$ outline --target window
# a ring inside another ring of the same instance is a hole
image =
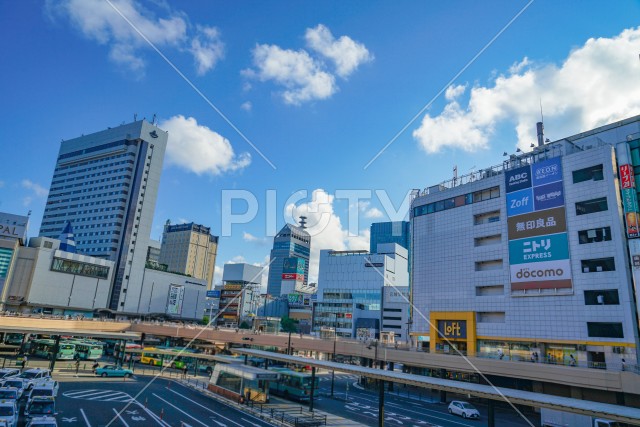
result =
[[[48,249],[52,249],[53,245],[52,242],[48,241],[44,241],[43,243],[43,247]]]
[[[589,337],[610,338],[624,338],[622,323],[604,322],[587,322],[588,334]]]
[[[597,242],[610,241],[611,239],[611,227],[601,227],[603,228],[598,228],[586,230],[582,230],[578,232],[579,240],[579,244],[585,244]]]
[[[584,291],[585,305],[619,305],[619,297],[617,289],[609,289],[607,290],[592,290]]]
[[[402,309],[396,308],[384,308],[383,311],[386,312],[402,312]]]
[[[499,210],[497,211],[493,211],[474,215],[474,225],[478,225],[495,222],[499,222],[500,220],[500,212]]]
[[[608,211],[608,206],[606,197],[601,197],[603,198],[599,198],[585,201],[576,203],[576,215],[581,215],[598,212],[604,211]]]
[[[478,247],[481,246],[485,246],[497,244],[501,243],[501,236],[502,235],[498,234],[496,235],[486,236],[474,238],[474,246]]]
[[[489,286],[477,286],[476,289],[476,296],[497,296],[504,295],[504,285],[491,285]]]
[[[394,320],[401,321],[402,319],[402,317],[387,316],[383,316],[383,320]]]
[[[578,170],[572,172],[573,176],[573,183],[576,184],[582,182],[593,180],[594,181],[601,181],[604,179],[603,174],[603,165],[601,164],[590,167]]]
[[[475,271],[483,271],[498,270],[502,269],[503,265],[503,261],[501,259],[499,260],[493,260],[477,262],[475,264]]]
[[[477,319],[478,323],[505,323],[505,312],[477,312]]]
[[[582,260],[581,265],[583,273],[587,273],[609,271],[615,271],[615,262],[613,257],[608,258],[604,258],[587,260]]]

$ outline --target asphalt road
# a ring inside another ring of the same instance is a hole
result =
[[[142,427],[153,426],[166,427],[170,426],[185,427],[189,426],[196,427],[265,427],[271,425],[257,418],[211,399],[197,392],[175,383],[162,379],[149,383],[150,378],[143,377],[124,381],[120,379],[95,379],[89,378],[71,382],[61,382],[57,401],[58,421],[59,426],[106,427]]]
[[[420,401],[415,393],[407,397],[405,389],[395,387],[401,391],[402,396],[392,393],[385,393],[385,425],[393,426],[448,427],[482,427],[487,425],[487,419],[486,406],[476,405],[481,414],[481,420],[465,420],[447,412],[447,404],[439,403],[437,394],[431,396],[424,394]],[[328,412],[368,425],[378,426],[378,390],[364,390],[357,384],[358,378],[354,375],[336,373],[334,388],[334,398],[329,397],[331,378],[329,373],[319,374],[320,382],[320,397],[315,403],[315,408]],[[507,427],[529,426],[530,424],[526,421],[511,408],[496,408],[496,425]],[[540,425],[539,417],[526,413],[527,418],[535,426]],[[448,401],[456,399],[467,400],[460,397],[448,396]]]

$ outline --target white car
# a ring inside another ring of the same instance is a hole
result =
[[[18,401],[22,396],[22,390],[19,389],[14,387],[0,387],[0,401],[6,401],[13,400]]]
[[[448,413],[458,415],[463,418],[476,419],[480,419],[480,414],[478,410],[474,406],[467,402],[461,401],[452,401],[448,407]]]
[[[27,427],[36,427],[34,426],[41,427],[58,427],[58,425],[56,419],[52,417],[35,417],[31,419],[27,425]]]
[[[18,377],[12,377],[2,381],[2,387],[5,388],[14,388],[18,390],[18,400],[23,397],[24,389],[24,383],[22,379]]]
[[[18,424],[19,414],[16,400],[8,400],[6,401],[0,401],[0,422],[5,422],[8,427],[17,427]]]
[[[34,384],[29,393],[27,399],[27,406],[33,398],[38,397],[57,397],[59,387],[58,382],[54,380],[49,378],[49,379],[35,383]],[[0,387],[0,391],[2,390]]]
[[[5,379],[11,377],[17,376],[21,373],[19,369],[9,368],[3,368],[1,369],[0,370],[0,379]]]
[[[50,370],[46,369],[35,368],[26,370],[19,375],[19,378],[23,379],[24,387],[25,390],[32,388],[35,383],[39,382],[44,379],[52,377],[51,376]]]

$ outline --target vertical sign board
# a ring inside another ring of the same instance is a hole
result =
[[[5,279],[7,276],[9,268],[11,264],[13,254],[13,250],[5,248],[0,248],[0,279]]]
[[[564,195],[561,158],[557,157],[511,170],[505,173],[509,250],[511,292],[533,290],[571,288],[572,284]]]
[[[169,290],[169,294],[166,312],[167,314],[176,315],[181,315],[185,289],[184,290],[184,286],[174,285],[170,285]]]
[[[622,199],[625,216],[626,228],[626,233],[629,238],[635,238],[640,237],[639,229],[638,212],[639,212],[634,173],[632,165],[628,164],[624,164],[619,167],[619,175],[622,195]]]

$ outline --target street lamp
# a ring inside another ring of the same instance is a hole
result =
[[[337,313],[333,313],[334,315],[334,335],[333,346],[332,361],[336,363],[336,354],[337,332]],[[335,374],[335,370],[332,370],[331,390],[330,395],[332,398],[334,395],[334,386]]]

